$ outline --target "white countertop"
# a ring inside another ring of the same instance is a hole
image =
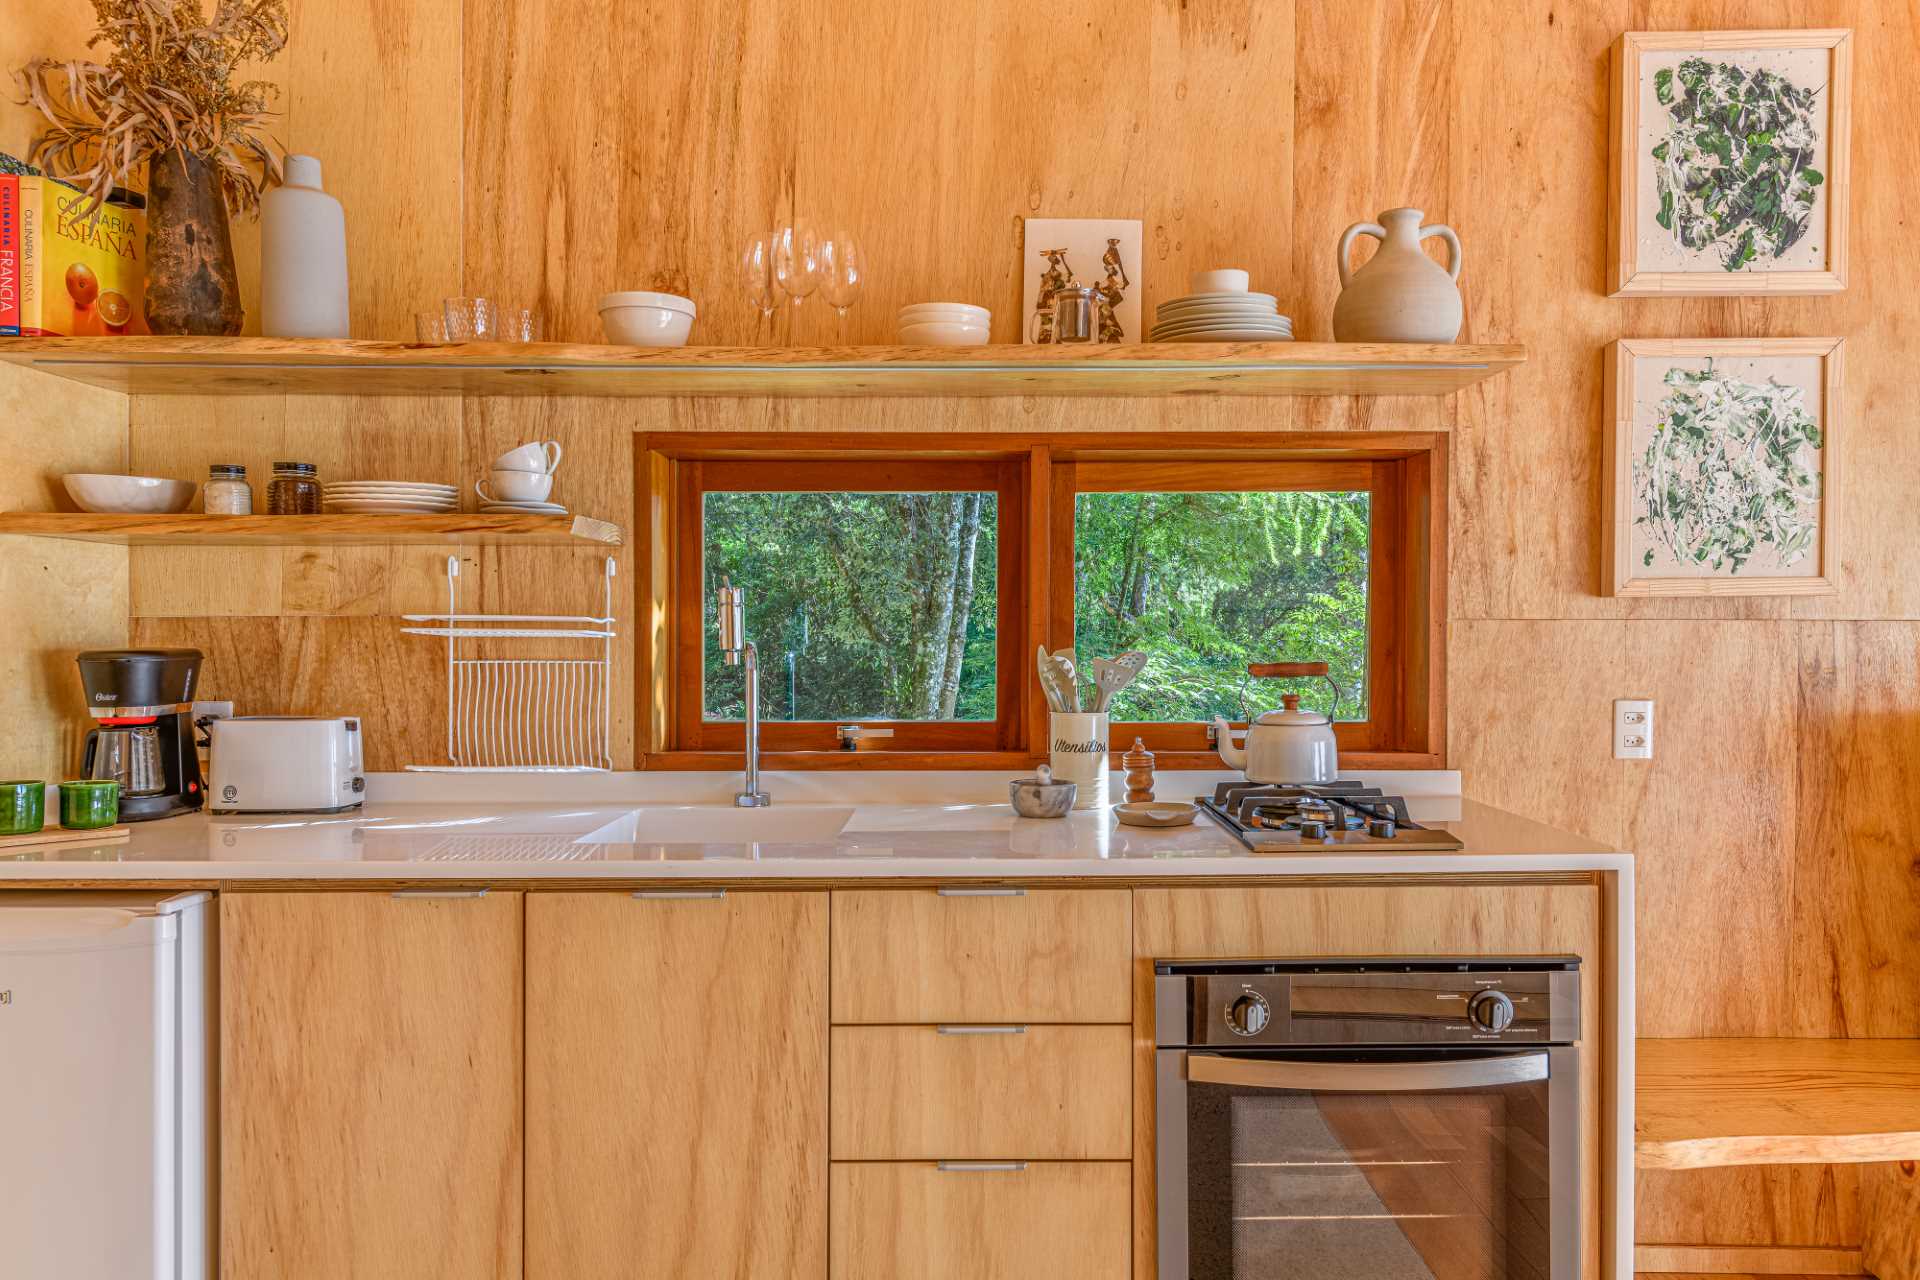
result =
[[[44,881],[411,880],[793,880],[1107,877],[1116,879],[1491,872],[1620,871],[1630,867],[1629,855],[1502,810],[1455,797],[1411,796],[1414,820],[1450,829],[1466,846],[1458,853],[1319,850],[1253,854],[1203,817],[1190,827],[1156,831],[1123,826],[1108,812],[1085,812],[1060,820],[1019,819],[1006,804],[786,804],[744,813],[721,804],[378,802],[350,814],[223,817],[195,815],[139,824],[122,841],[60,843],[0,849],[0,883]],[[781,833],[772,840],[748,837],[769,830]]]

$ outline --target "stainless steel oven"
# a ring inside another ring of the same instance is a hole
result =
[[[1166,961],[1156,962],[1158,1280],[1576,1280],[1579,1273],[1579,961],[1557,958]]]

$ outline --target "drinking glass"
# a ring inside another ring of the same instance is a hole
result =
[[[539,312],[531,308],[503,307],[495,310],[499,341],[511,343],[538,343],[543,337],[543,321]]]
[[[775,231],[773,266],[776,283],[797,307],[819,287],[821,276],[818,242],[811,228],[801,221]]]
[[[447,340],[453,342],[497,340],[499,335],[500,313],[494,302],[484,297],[446,298],[444,305]]]
[[[440,310],[416,313],[416,340],[419,344],[440,345],[448,342],[445,310]]]
[[[848,309],[857,301],[864,280],[865,268],[864,258],[852,236],[843,231],[837,231],[821,244],[819,255],[821,266],[821,295],[837,312],[840,321],[841,337],[845,336]]]
[[[740,281],[747,300],[760,311],[763,317],[771,318],[778,302],[778,289],[774,278],[773,267],[775,232],[763,231],[750,238],[743,251],[740,263]]]

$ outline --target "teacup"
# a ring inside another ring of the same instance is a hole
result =
[[[550,475],[556,471],[562,456],[562,449],[557,440],[522,444],[498,457],[492,464],[494,471],[509,471]]]
[[[490,470],[488,480],[476,482],[475,493],[486,502],[545,502],[553,486],[553,477],[549,474],[503,469]],[[487,491],[490,482],[492,492]]]

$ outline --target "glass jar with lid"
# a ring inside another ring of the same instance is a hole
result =
[[[245,466],[236,464],[213,464],[210,468],[209,477],[203,490],[203,511],[209,515],[251,515],[253,511],[253,498]]]
[[[1095,340],[1095,289],[1074,282],[1060,288],[1054,295],[1054,326],[1053,341],[1057,344],[1088,343]]]
[[[314,464],[298,462],[275,462],[273,468],[273,476],[268,489],[268,513],[275,515],[315,515],[321,513],[321,488],[317,478],[317,469]]]

